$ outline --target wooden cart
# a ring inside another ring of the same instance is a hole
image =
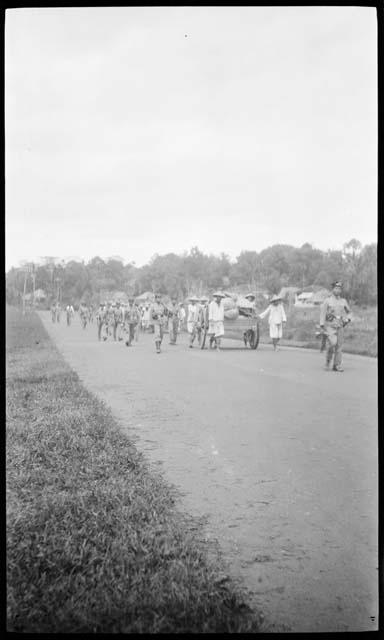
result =
[[[245,346],[254,350],[258,347],[260,335],[259,322],[255,312],[251,312],[249,316],[239,315],[235,320],[224,318],[224,334],[223,339],[228,338],[243,341]],[[206,317],[203,324],[200,347],[204,349],[208,342],[210,337],[208,331],[208,322]]]

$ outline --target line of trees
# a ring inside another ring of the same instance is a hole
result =
[[[47,294],[48,302],[59,297],[63,303],[71,302],[76,304],[82,299],[96,304],[103,292],[121,291],[136,295],[148,290],[171,294],[184,298],[192,292],[205,293],[217,288],[229,289],[242,287],[271,294],[279,292],[283,286],[295,286],[303,290],[309,287],[318,288],[329,288],[334,279],[343,279],[345,295],[353,302],[362,305],[377,304],[377,244],[363,245],[354,238],[343,245],[342,250],[322,251],[307,243],[298,248],[290,245],[276,244],[261,251],[242,251],[234,262],[223,252],[219,256],[205,254],[196,247],[182,254],[154,255],[149,263],[139,268],[132,262],[126,263],[118,255],[104,260],[96,256],[88,262],[72,260],[64,262],[53,256],[44,257],[41,264],[34,265],[35,287],[43,289]],[[19,300],[23,292],[24,274],[22,269],[11,268],[6,277],[7,301],[12,304]]]

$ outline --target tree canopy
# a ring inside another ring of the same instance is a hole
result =
[[[355,237],[344,244],[342,250],[322,251],[307,243],[298,248],[290,245],[275,244],[259,252],[249,250],[243,251],[233,261],[224,252],[219,255],[205,254],[196,246],[181,254],[170,253],[163,255],[154,255],[147,264],[139,268],[132,262],[125,263],[121,257],[115,256],[105,259],[96,256],[88,262],[72,260],[66,263],[55,257],[48,256],[35,266],[35,287],[46,292],[50,301],[59,296],[63,302],[77,304],[82,300],[96,304],[108,292],[120,291],[135,295],[149,290],[177,296],[180,300],[191,293],[202,294],[220,288],[243,287],[250,290],[277,294],[283,286],[295,286],[302,290],[319,287],[329,288],[335,279],[343,279],[345,293],[350,300],[360,304],[375,304],[377,300],[377,244],[363,246]],[[7,273],[6,282],[7,301],[14,302],[22,296],[24,280],[22,269],[13,268]]]

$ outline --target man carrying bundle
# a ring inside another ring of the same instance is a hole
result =
[[[337,281],[332,284],[332,294],[323,301],[320,312],[320,329],[326,333],[327,338],[326,357],[325,370],[330,370],[331,361],[333,357],[333,365],[332,370],[338,372],[343,372],[342,363],[342,349],[344,334],[344,326],[350,322],[350,308],[345,298],[341,298],[342,286],[342,281]]]

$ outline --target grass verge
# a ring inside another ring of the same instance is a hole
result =
[[[259,632],[261,618],[247,605],[247,595],[227,576],[218,548],[204,544],[202,524],[181,514],[176,508],[177,492],[150,470],[144,458],[121,432],[109,409],[86,390],[51,342],[36,314],[22,316],[18,310],[7,308],[7,439],[7,630],[12,632],[43,633],[144,633]]]

